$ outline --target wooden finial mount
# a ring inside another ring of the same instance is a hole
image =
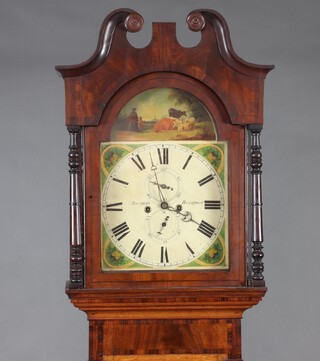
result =
[[[186,21],[187,21],[188,28],[192,31],[197,32],[203,30],[206,24],[205,18],[198,12],[193,12],[189,14]]]
[[[143,18],[140,14],[136,13],[132,13],[128,15],[125,20],[124,23],[126,30],[133,33],[138,32],[142,29],[144,23],[144,19]]]

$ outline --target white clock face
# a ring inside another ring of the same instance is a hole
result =
[[[185,144],[169,143],[153,143],[137,147],[115,162],[103,186],[101,197],[101,212],[103,225],[108,238],[119,252],[135,263],[157,269],[175,268],[192,262],[205,252],[215,241],[219,235],[226,219],[226,196],[222,182],[214,167],[202,156]]]

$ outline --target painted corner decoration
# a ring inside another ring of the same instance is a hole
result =
[[[136,141],[153,140],[214,140],[217,138],[213,120],[208,112],[201,102],[195,97],[189,93],[180,89],[172,88],[154,88],[145,91],[132,98],[120,111],[114,123],[111,135],[111,140],[117,141],[128,140]]]

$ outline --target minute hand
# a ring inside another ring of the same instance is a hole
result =
[[[154,165],[151,154],[150,152],[151,165],[151,169],[154,173],[156,181],[157,182],[155,182],[158,188],[158,190],[160,201],[162,204],[166,203],[166,201],[161,190],[160,183],[159,183],[156,170],[157,170],[157,167]]]

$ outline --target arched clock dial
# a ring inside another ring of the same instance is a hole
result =
[[[107,175],[101,194],[101,208],[102,222],[108,239],[119,252],[137,265],[159,269],[175,268],[188,265],[198,260],[215,242],[221,236],[221,232],[226,233],[224,225],[227,220],[227,193],[220,175],[210,161],[209,157],[196,149],[210,148],[210,144],[194,143],[169,143],[152,143],[145,145],[137,143],[123,146],[127,153],[122,156],[117,156]],[[121,143],[116,146],[121,148]]]

